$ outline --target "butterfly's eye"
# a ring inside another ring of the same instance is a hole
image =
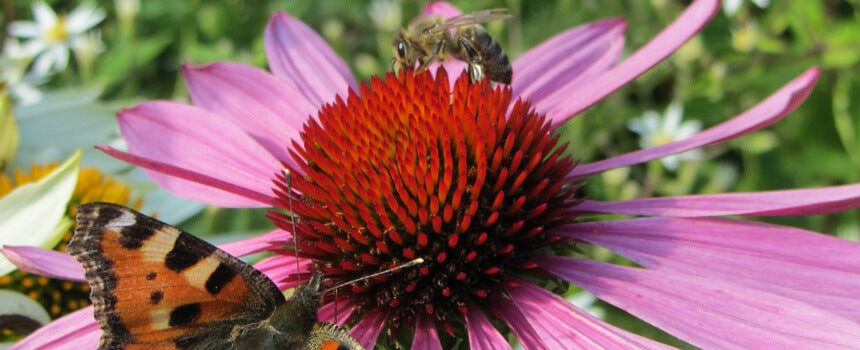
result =
[[[397,52],[400,58],[405,58],[406,56],[407,46],[405,40],[402,40],[397,43]]]

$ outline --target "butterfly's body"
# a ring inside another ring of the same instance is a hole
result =
[[[103,332],[99,349],[354,349],[364,349],[339,327],[317,321],[317,310],[320,304],[320,275],[314,274],[309,283],[299,288],[291,300],[286,300],[272,281],[259,271],[211,245],[181,230],[121,206],[104,203],[90,203],[78,207],[77,228],[67,250],[84,266],[91,289],[95,313]]]

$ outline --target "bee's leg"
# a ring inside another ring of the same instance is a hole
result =
[[[442,47],[442,43],[441,41],[436,44],[432,53],[432,54],[429,59],[425,62],[424,63],[422,58],[419,58],[419,63],[421,63],[417,71],[422,71],[427,68],[428,68],[430,64],[434,61],[440,51]]]
[[[467,68],[471,82],[474,83],[484,78],[482,67],[479,63],[481,59],[480,55],[468,41],[461,37],[458,40],[463,52],[465,53],[468,62],[468,68]]]

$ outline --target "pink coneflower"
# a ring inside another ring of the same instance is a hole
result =
[[[805,99],[820,73],[812,68],[745,113],[691,137],[581,166],[564,155],[553,129],[656,64],[702,28],[719,7],[719,1],[698,0],[648,44],[617,65],[625,24],[618,18],[587,24],[556,36],[514,61],[513,86],[490,88],[487,82],[469,85],[457,69],[384,77],[357,88],[346,66],[309,27],[282,13],[274,15],[264,35],[273,75],[246,65],[223,63],[184,68],[194,105],[151,101],[121,112],[118,119],[130,153],[100,146],[107,153],[145,168],[155,181],[180,196],[222,206],[296,208],[298,230],[292,234],[291,218],[275,212],[270,216],[281,230],[224,248],[235,254],[254,252],[297,236],[305,271],[313,263],[332,280],[344,280],[422,256],[428,263],[392,277],[375,279],[339,294],[341,319],[355,320],[351,333],[365,347],[397,337],[397,328],[414,326],[412,349],[438,349],[451,346],[454,337],[467,338],[471,349],[511,348],[491,319],[510,330],[525,348],[641,349],[670,347],[614,327],[585,313],[543,287],[551,281],[566,280],[693,345],[708,348],[850,348],[860,344],[860,245],[827,236],[792,228],[714,216],[811,215],[845,210],[860,205],[860,185],[761,193],[740,193],[598,202],[574,195],[578,184],[603,171],[660,158],[749,133],[781,119]],[[82,311],[58,321],[18,344],[18,349],[63,344],[97,344],[97,328],[90,313]],[[270,257],[255,265],[284,288],[296,285],[296,264],[291,254]],[[575,244],[592,244],[611,249],[641,266],[627,267],[591,260],[576,251]],[[29,268],[80,279],[82,274],[48,266],[67,257],[31,258],[33,249],[9,249]],[[642,216],[635,219],[581,222],[577,219],[606,213]],[[458,12],[445,3],[434,3],[425,11],[450,16]],[[292,168],[292,192],[287,188],[281,171]],[[332,303],[321,310],[321,318],[332,318]],[[460,76],[452,85],[447,75]]]

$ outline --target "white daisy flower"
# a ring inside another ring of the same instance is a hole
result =
[[[26,71],[31,61],[31,57],[24,51],[17,39],[7,38],[4,44],[2,54],[0,57],[0,82],[5,83],[8,91],[17,101],[19,104],[24,105],[38,102],[42,97],[42,93],[36,86],[43,84],[47,80],[42,76],[37,76]]]
[[[16,21],[9,24],[9,34],[20,38],[29,39],[23,46],[25,51],[32,57],[36,57],[32,70],[34,74],[44,76],[50,73],[64,70],[68,63],[70,46],[79,36],[100,22],[106,17],[104,11],[89,3],[83,4],[67,15],[58,15],[46,4],[40,1],[33,4],[33,10],[35,21]]]
[[[688,121],[681,123],[683,116],[683,106],[677,102],[673,102],[667,108],[665,112],[662,116],[656,111],[646,111],[642,117],[628,121],[628,128],[641,136],[639,144],[643,149],[652,147],[687,138],[697,134],[702,128],[700,121]],[[669,170],[675,170],[680,160],[693,160],[701,158],[702,154],[701,148],[666,157],[661,159],[662,164]]]

